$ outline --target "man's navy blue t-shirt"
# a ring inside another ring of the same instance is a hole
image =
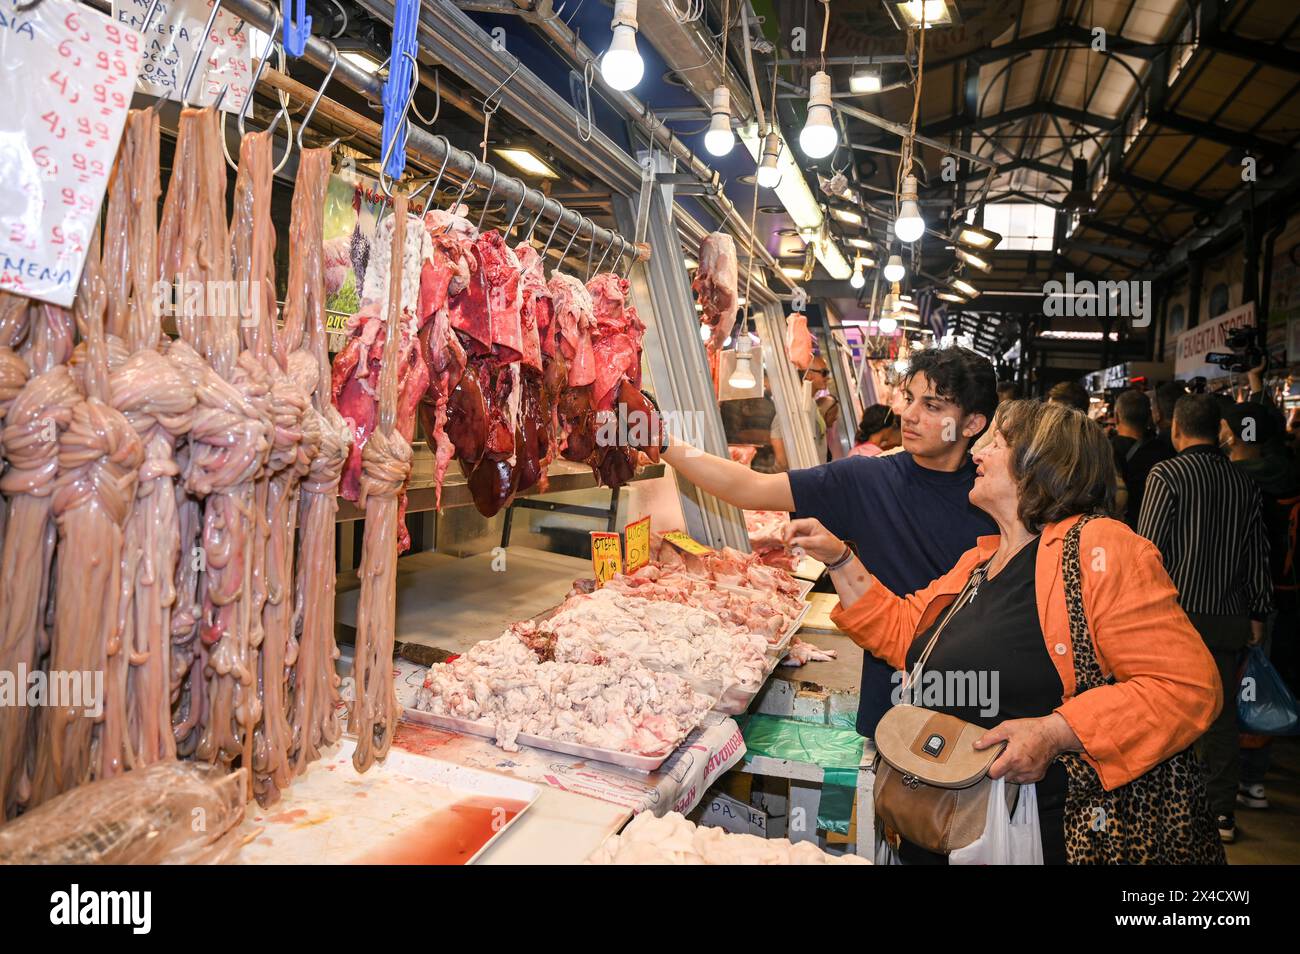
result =
[[[909,595],[951,570],[963,553],[975,546],[977,537],[998,532],[992,520],[967,500],[975,478],[975,465],[969,460],[956,472],[939,472],[919,466],[907,452],[880,457],[854,456],[816,467],[788,472],[797,517],[816,517],[831,533],[854,544],[865,567],[897,596]],[[890,706],[893,668],[865,653],[857,725],[859,734],[873,736],[877,722]]]

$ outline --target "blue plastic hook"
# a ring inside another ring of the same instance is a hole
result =
[[[282,22],[282,44],[286,53],[294,57],[301,57],[305,50],[307,40],[311,34],[312,18],[306,12],[306,0],[281,0]]]
[[[406,162],[407,106],[412,97],[415,78],[412,67],[415,62],[419,0],[397,0],[394,15],[393,44],[389,64],[389,74],[382,93],[383,116],[381,145],[385,156],[384,171],[390,179],[398,179],[404,171]]]

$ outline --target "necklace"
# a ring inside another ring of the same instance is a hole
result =
[[[989,568],[996,556],[976,568],[972,575],[973,585],[968,602],[973,601],[978,594],[980,586],[989,578],[988,574]],[[1011,561],[1022,550],[1039,537],[1038,533],[1034,534],[1021,544],[1007,556],[999,570],[999,574]]]

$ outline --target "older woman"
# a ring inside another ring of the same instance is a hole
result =
[[[863,648],[901,670],[913,667],[942,613],[971,580],[977,595],[956,609],[927,661],[927,673],[986,673],[995,699],[945,698],[930,707],[986,728],[977,750],[1006,742],[989,775],[1019,783],[1036,783],[1044,854],[1047,863],[1067,861],[1065,800],[1075,778],[1057,757],[1079,752],[1104,791],[1131,783],[1192,743],[1210,725],[1222,703],[1216,664],[1181,609],[1157,549],[1122,523],[1109,518],[1091,519],[1080,530],[1082,602],[1092,646],[1105,683],[1078,693],[1062,561],[1063,541],[1082,515],[1112,510],[1115,493],[1113,458],[1102,428],[1069,406],[1013,400],[998,407],[990,441],[973,455],[978,473],[969,500],[996,520],[1000,534],[983,538],[949,572],[922,591],[900,598],[873,578],[845,545],[813,520],[792,521],[787,540],[829,565],[841,603],[831,618]],[[946,859],[904,842],[899,855],[909,863],[944,863]],[[1212,821],[1197,818],[1193,838],[1213,838]],[[971,679],[940,679],[936,685],[970,687]]]

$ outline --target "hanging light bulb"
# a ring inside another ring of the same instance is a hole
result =
[[[906,270],[899,254],[892,254],[889,258],[884,270],[884,278],[891,283],[896,283],[902,281],[906,274]]]
[[[713,90],[712,115],[710,127],[704,138],[705,149],[713,156],[721,157],[729,154],[735,144],[735,137],[731,127],[729,92],[726,86],[718,86]]]
[[[640,82],[645,66],[636,46],[637,20],[637,0],[616,0],[611,25],[613,29],[613,38],[600,63],[602,75],[606,83],[614,90],[625,91],[632,89]]]
[[[898,217],[895,223],[894,231],[899,240],[908,243],[916,241],[924,234],[925,226],[917,201],[917,179],[910,174],[903,179],[902,198]]]
[[[888,314],[882,314],[877,323],[880,332],[884,335],[893,335],[897,329],[898,323],[896,318]]]
[[[760,187],[769,189],[777,187],[781,180],[781,175],[778,165],[782,144],[779,134],[771,132],[764,138],[760,162],[757,171],[757,182]]]
[[[738,390],[747,390],[753,388],[757,384],[751,365],[751,358],[750,354],[752,343],[748,332],[742,330],[737,339],[735,348],[736,360],[735,368],[728,379],[728,385]]]
[[[865,278],[863,272],[864,264],[861,257],[857,257],[855,261],[853,274],[850,279],[850,284],[852,288],[857,289],[863,288],[865,284]]]
[[[808,116],[799,138],[801,150],[809,157],[817,160],[831,155],[835,150],[838,143],[838,135],[834,125],[831,108],[831,78],[825,71],[818,71],[811,77]]]
[[[905,357],[899,357],[894,363],[893,367],[900,375],[906,373],[910,364]]]

